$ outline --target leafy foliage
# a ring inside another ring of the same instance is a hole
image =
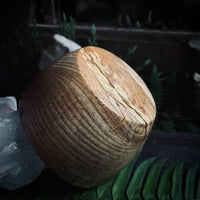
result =
[[[166,71],[159,71],[157,66],[151,63],[151,59],[146,59],[144,62],[134,68],[134,69],[140,76],[148,86],[154,98],[156,104],[157,114],[154,126],[154,130],[170,131],[193,132],[198,132],[199,128],[197,125],[198,121],[194,119],[191,110],[193,110],[193,96],[194,96],[192,92],[194,88],[192,81],[192,76],[185,72],[185,77],[182,77],[182,82],[180,87],[180,82],[177,81],[177,75],[175,71],[170,72]],[[127,62],[137,49],[136,45],[129,49],[125,56],[120,56],[123,60]]]
[[[155,162],[150,170],[146,179],[146,181],[144,185],[142,194],[143,194],[144,199],[150,199],[148,200],[152,199],[152,200],[156,199],[156,191],[159,179],[161,168],[166,160],[164,157],[163,159],[161,159]]]
[[[123,169],[122,170],[118,175],[114,183],[112,188],[112,192],[113,200],[126,200],[126,197],[124,192],[126,189],[129,181],[129,177],[130,178],[133,166],[137,158],[137,155],[136,158],[128,165]]]
[[[120,55],[120,58],[124,60],[126,63],[135,52],[137,48],[137,45],[136,45],[131,48],[129,46],[127,53],[124,55]]]
[[[198,166],[197,164],[193,166],[188,169],[186,176],[185,194],[185,199],[187,200],[191,200],[195,195],[195,176]]]
[[[184,162],[178,160],[174,161],[168,165],[165,164],[168,159],[164,158],[156,159],[156,157],[151,157],[142,161],[140,164],[136,165],[136,158],[129,164],[115,177],[103,185],[93,189],[83,191],[79,193],[75,194],[70,197],[66,198],[51,198],[49,199],[64,200],[119,200],[152,200],[173,200],[186,199],[190,200],[199,198],[199,180],[196,180],[197,170],[199,165],[190,166],[184,174],[183,168]],[[44,197],[38,197],[33,200],[45,200],[50,198]]]
[[[140,154],[140,153],[123,169],[122,169],[120,173],[111,179],[106,183],[96,188],[84,190],[85,189],[70,191],[66,190],[66,194],[60,197],[42,196],[35,196],[33,197],[23,196],[23,194],[19,195],[15,198],[12,195],[11,198],[7,197],[1,197],[2,200],[8,200],[12,199],[17,200],[29,199],[34,200],[100,200],[169,200],[176,200],[183,199],[187,200],[198,199],[200,196],[200,177],[198,173],[198,164],[191,166],[187,167],[187,170],[184,169],[184,162],[176,160],[166,165],[167,159],[165,158],[159,158],[153,157],[147,158],[142,161],[138,163],[136,162]],[[199,178],[197,180],[197,174]]]
[[[155,159],[155,157],[153,157],[148,159],[147,159],[140,164],[140,165],[141,166],[136,169],[130,182],[126,192],[127,194],[128,199],[132,200],[137,199],[142,199],[140,195],[141,195],[142,185],[143,187],[143,181],[145,177],[147,170],[150,165]]]
[[[198,165],[195,165],[189,168],[184,179],[183,176],[183,167],[184,163],[180,161],[175,161],[170,164],[163,169],[166,158],[157,159],[154,157],[147,159],[140,163],[132,174],[133,166],[135,160],[132,162],[118,174],[117,178],[113,178],[107,183],[100,187],[102,192],[103,190],[105,195],[97,196],[97,199],[116,200],[114,199],[137,200],[149,199],[156,200],[156,199],[161,200],[173,199],[171,200],[182,199],[184,195],[186,199],[192,199],[197,198],[195,191],[197,191],[198,184],[195,180],[195,176],[197,171]],[[95,190],[99,191],[99,187]],[[89,194],[87,198],[91,197]]]
[[[112,199],[112,186],[116,178],[117,177],[113,177],[113,178],[108,181],[108,182],[103,185],[98,187],[97,190],[97,195],[99,199],[102,199],[107,200]]]
[[[142,64],[138,65],[135,69],[135,72],[136,70],[138,74],[139,73],[143,71],[146,67],[150,65],[151,61],[151,59],[146,59]]]
[[[97,46],[98,44],[96,40],[97,40],[96,35],[96,29],[95,24],[92,24],[92,32],[91,30],[92,38],[90,39],[88,39],[89,45],[92,46]]]
[[[39,32],[37,28],[37,22],[35,19],[33,22],[33,29],[31,34],[32,38],[32,40],[34,48],[37,48],[37,39],[39,35]]]
[[[174,168],[177,162],[178,161],[175,161],[165,168],[160,177],[160,181],[158,187],[157,194],[159,199],[168,200],[172,199],[170,198],[171,182],[171,178],[173,171]]]
[[[183,164],[185,163],[181,162],[178,162],[175,167],[172,175],[172,180],[171,195],[173,200],[177,200],[182,199],[182,187],[183,181],[182,176]]]
[[[70,15],[69,19],[69,23],[67,20],[65,13],[63,13],[63,19],[60,30],[60,34],[72,40],[73,41],[77,40],[76,39],[75,34],[75,19],[73,19]]]

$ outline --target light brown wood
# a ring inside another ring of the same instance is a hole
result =
[[[109,52],[103,49],[95,47],[86,47],[68,54],[63,57],[51,66],[39,74],[31,85],[24,92],[20,101],[20,113],[25,131],[31,143],[38,154],[42,158],[49,168],[53,170],[56,174],[65,180],[77,186],[87,188],[95,187],[104,183],[117,173],[134,158],[145,142],[152,127],[155,118],[156,110],[153,98],[147,87],[140,77],[124,62],[116,56]]]

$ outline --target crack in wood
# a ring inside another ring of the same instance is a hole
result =
[[[145,126],[144,137],[143,139],[145,139],[147,135],[147,131],[148,124],[138,111],[132,107],[120,93],[109,79],[102,70],[99,66],[97,62],[95,62],[95,60],[94,56],[92,56],[90,52],[89,52],[85,49],[84,49],[86,53],[90,58],[89,60],[94,64],[99,71],[107,81],[107,82],[113,89],[116,93],[118,97],[121,97],[118,99],[111,93],[107,90],[106,89],[102,82],[99,79],[99,78],[89,64],[88,62],[88,65],[91,69],[94,75],[95,76],[102,87],[106,91],[106,95],[107,95],[109,100],[112,105],[113,103],[110,98],[112,98],[113,99],[115,104],[123,117],[122,121],[121,121],[116,128],[117,130],[117,127],[119,128],[126,118],[123,112],[120,107],[120,105],[125,108],[127,115],[129,115],[131,121],[129,126],[131,130],[133,123],[133,121],[131,116],[132,114],[127,111],[125,105],[126,105],[138,116],[139,116],[142,121],[143,121]],[[101,61],[100,58],[98,58],[96,54],[95,55],[99,61]],[[138,134],[138,132],[136,129],[138,128],[136,125],[135,129],[135,130]],[[122,104],[123,101],[125,104],[124,106],[123,102]]]

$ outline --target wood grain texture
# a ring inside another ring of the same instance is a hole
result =
[[[49,168],[53,170],[56,174],[65,180],[77,186],[87,188],[95,187],[104,183],[117,173],[134,158],[143,145],[154,122],[156,111],[155,104],[150,92],[139,76],[125,63],[120,59],[108,51],[95,47],[86,47],[64,56],[50,67],[39,74],[34,81],[24,92],[20,101],[20,113],[25,131],[31,143],[38,154],[42,158]]]

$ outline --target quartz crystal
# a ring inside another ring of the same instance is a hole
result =
[[[0,187],[11,190],[17,189],[30,183],[39,176],[43,169],[44,169],[45,165],[37,155],[30,144],[24,132],[21,122],[20,118],[19,113],[17,109],[16,101],[14,97],[4,97],[0,99]]]

